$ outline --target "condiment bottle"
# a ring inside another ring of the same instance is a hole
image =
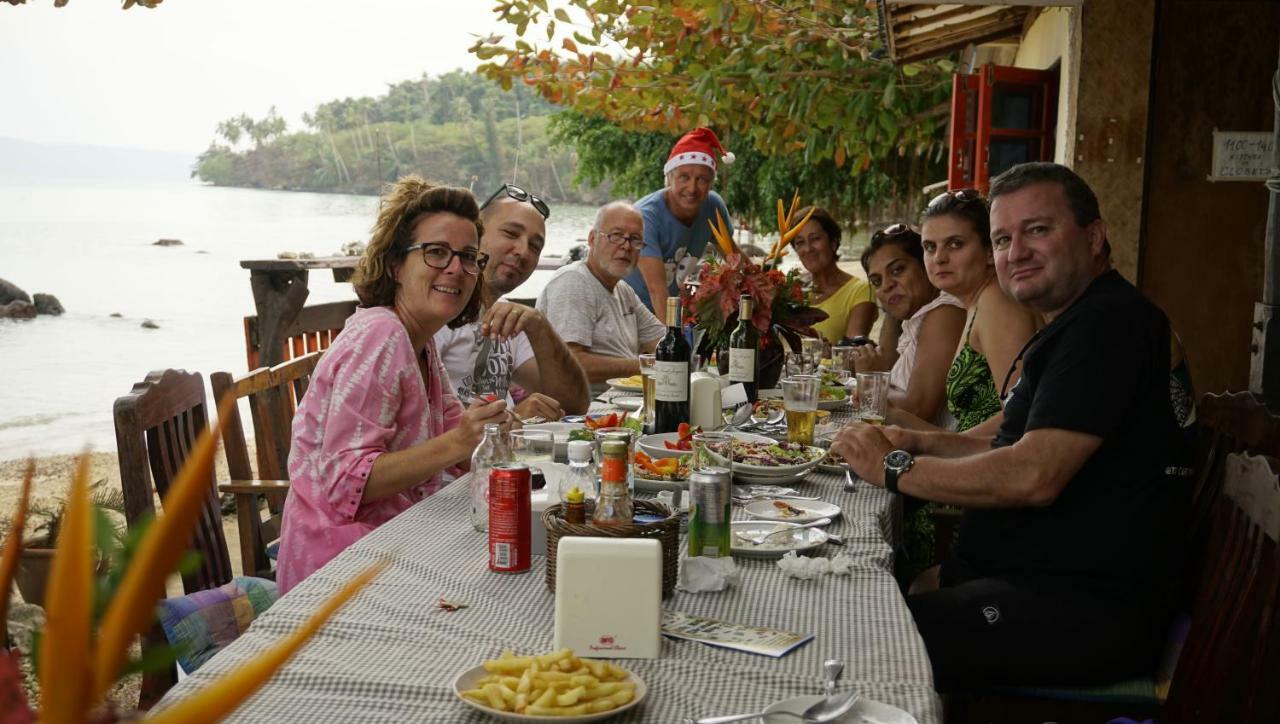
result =
[[[591,441],[577,440],[568,443],[569,469],[559,482],[558,495],[566,522],[585,524],[585,500],[595,498],[595,475],[592,462],[592,445]]]
[[[572,524],[585,524],[585,496],[583,491],[579,488],[575,486],[569,490],[562,496],[562,500],[565,522]]]
[[[597,526],[607,526],[629,524],[633,521],[633,504],[627,484],[627,465],[628,453],[626,443],[620,440],[606,439],[601,443],[600,494],[595,506],[592,523]]]

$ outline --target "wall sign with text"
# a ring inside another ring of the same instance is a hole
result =
[[[1213,131],[1213,142],[1212,166],[1208,181],[1264,181],[1271,173],[1275,149],[1275,138],[1273,132]]]

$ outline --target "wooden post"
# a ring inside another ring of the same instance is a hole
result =
[[[1252,335],[1250,374],[1250,391],[1261,395],[1271,411],[1280,410],[1280,64],[1277,65],[1272,87],[1274,110],[1273,135],[1276,147],[1273,152],[1272,175],[1266,183],[1270,195],[1264,252],[1263,299],[1255,305]]]
[[[308,295],[308,271],[304,269],[284,271],[253,269],[251,273],[251,283],[259,324],[259,365],[270,367],[284,361],[283,348],[287,328],[291,326],[302,308]]]

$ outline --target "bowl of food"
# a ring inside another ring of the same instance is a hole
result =
[[[646,453],[653,459],[678,457],[692,452],[692,436],[701,432],[701,427],[689,427],[686,423],[682,423],[679,431],[674,433],[664,433],[648,435],[640,438],[638,442],[640,450]],[[745,442],[754,442],[761,443],[772,442],[771,438],[761,435],[736,431],[730,433],[737,440]]]
[[[817,465],[826,453],[823,449],[798,443],[774,441],[770,439],[766,441],[737,441],[733,446],[733,469],[735,476],[740,475],[751,478],[788,478],[802,475]]]
[[[647,695],[647,685],[638,675],[609,662],[576,658],[570,648],[555,652],[533,656],[517,656],[509,652],[460,673],[453,682],[453,691],[461,702],[487,715],[504,721],[525,722],[543,722],[551,720],[571,724],[601,721],[636,707]]]

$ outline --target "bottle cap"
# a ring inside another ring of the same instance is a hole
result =
[[[499,434],[501,425],[497,423],[486,423],[484,426],[484,431],[486,435],[491,434]]]
[[[583,440],[577,440],[568,442],[568,459],[573,462],[587,462],[591,460],[593,444],[589,441]]]

